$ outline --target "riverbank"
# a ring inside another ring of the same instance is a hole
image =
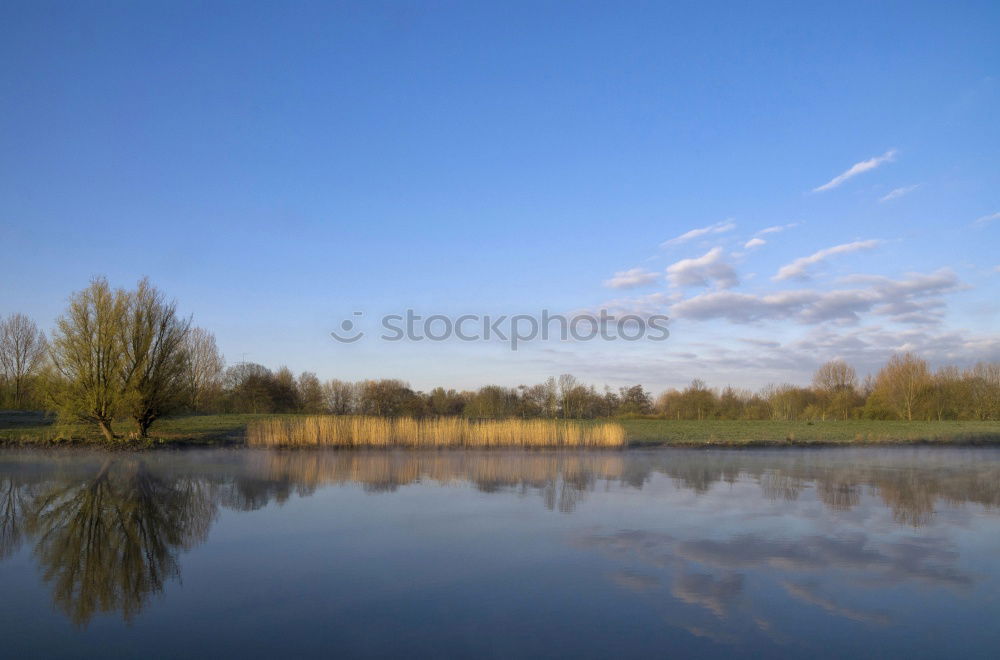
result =
[[[814,421],[750,421],[716,420],[691,421],[679,420],[633,419],[622,421],[630,446],[728,447],[917,444],[952,444],[959,445],[1000,444],[1000,422],[956,421],[927,422],[922,421],[840,420]]]
[[[722,447],[929,444],[972,445],[981,444],[1000,444],[1000,422],[947,421],[943,422],[857,420],[808,422],[707,420],[697,421],[651,419],[612,420],[623,427],[628,447],[674,446],[685,447]],[[230,414],[226,415],[189,415],[160,420],[152,427],[149,439],[125,438],[110,447],[118,449],[139,449],[165,447],[237,447],[246,445],[247,426],[256,421],[301,418],[296,416]],[[110,446],[95,430],[83,426],[67,427],[57,425],[53,418],[35,412],[0,412],[0,446],[45,446],[49,447]],[[592,421],[575,422],[586,427],[596,423]],[[128,425],[120,424],[119,431],[127,433]]]

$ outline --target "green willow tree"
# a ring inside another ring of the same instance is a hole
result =
[[[125,410],[135,422],[140,436],[147,437],[149,428],[156,419],[184,405],[188,393],[186,376],[188,364],[187,337],[191,326],[190,319],[182,319],[178,314],[175,302],[167,302],[162,294],[145,277],[129,295],[129,303],[123,327],[124,368],[122,376]]]
[[[52,395],[60,415],[69,420],[96,424],[108,442],[115,440],[112,425],[115,417],[124,411],[124,390],[121,380],[125,367],[123,335],[128,309],[128,294],[122,289],[113,290],[105,278],[95,278],[87,288],[72,295],[66,313],[58,319],[52,338],[51,355],[54,368],[58,376]]]
[[[191,322],[178,316],[175,303],[165,301],[164,296],[144,278],[134,291],[113,290],[105,278],[96,278],[88,288],[71,296],[67,313],[58,320],[52,341],[52,361],[57,377],[51,394],[61,415],[66,419],[96,424],[108,442],[115,440],[112,424],[117,417],[126,415],[135,421],[140,436],[146,437],[150,426],[155,420],[183,404],[185,397],[186,338]]]

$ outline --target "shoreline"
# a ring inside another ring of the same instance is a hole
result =
[[[889,446],[1000,446],[1000,421],[948,421],[844,420],[811,421],[741,420],[671,420],[652,418],[608,418],[593,420],[557,420],[586,429],[611,423],[624,429],[624,443],[590,449],[623,450],[647,448],[773,448]],[[0,448],[79,449],[118,451],[178,450],[202,448],[254,448],[254,443],[248,441],[248,428],[263,420],[301,420],[306,418],[294,415],[252,415],[248,414],[192,415],[164,418],[153,426],[150,439],[128,438],[124,421],[119,427],[125,438],[109,443],[89,427],[57,425],[52,418],[35,413],[0,414]],[[293,448],[312,449],[334,448],[347,449],[532,449],[518,443],[487,446],[481,444],[425,447],[381,439],[377,446],[364,445],[352,446],[315,445],[306,441]],[[564,445],[554,443],[544,448],[567,450],[589,448],[574,444]],[[366,432],[356,431],[354,437],[370,437]],[[274,442],[275,448],[288,448],[287,443]]]
[[[479,451],[488,452],[519,451],[530,453],[553,452],[626,452],[650,449],[733,449],[738,450],[777,449],[881,447],[1000,447],[1000,435],[951,439],[915,438],[849,441],[793,439],[732,441],[706,440],[702,441],[692,440],[632,441],[622,447],[560,446],[531,447],[511,445],[490,447],[474,446],[420,447],[401,445],[362,445],[350,447],[327,445],[304,446],[296,445],[252,446],[241,440],[203,442],[181,439],[126,440],[119,443],[109,443],[103,440],[76,439],[70,440],[24,440],[0,438],[0,451],[29,449],[58,452],[65,451],[145,452],[150,451],[193,451],[209,449],[312,452],[334,451],[339,452],[374,451],[445,452]]]

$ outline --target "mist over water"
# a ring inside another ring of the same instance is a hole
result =
[[[290,655],[660,656],[676,652],[714,656],[770,654],[827,656],[965,653],[984,657],[1000,646],[995,617],[1000,613],[1000,450],[985,448],[846,448],[842,449],[583,451],[304,451],[232,450],[126,453],[0,451],[0,652],[5,655],[173,656],[211,651],[249,656]]]

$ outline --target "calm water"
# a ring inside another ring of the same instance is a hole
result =
[[[600,657],[689,655],[948,656],[997,657],[1000,642],[1000,449],[893,448],[735,451],[665,450],[581,453],[469,452],[329,452],[199,451],[120,454],[0,452],[0,657],[55,656],[375,656]]]

